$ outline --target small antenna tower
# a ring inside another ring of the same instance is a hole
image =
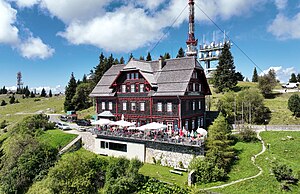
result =
[[[189,25],[188,38],[186,42],[187,46],[187,50],[186,52],[187,56],[197,56],[197,45],[198,41],[199,40],[195,39],[194,30],[195,32],[194,17],[194,0],[189,0]]]
[[[17,75],[17,87],[18,89],[22,89],[23,87],[22,76],[21,72],[18,72]]]

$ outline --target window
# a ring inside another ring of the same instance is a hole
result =
[[[131,84],[131,93],[134,93],[135,91],[135,85],[133,84]]]
[[[195,103],[194,100],[192,106],[193,110],[197,109],[195,107]]]
[[[196,91],[196,85],[197,84],[193,83],[193,91]]]
[[[109,142],[109,148],[110,150],[114,150],[118,151],[127,152],[127,145],[125,144],[116,143],[112,142]]]
[[[142,102],[140,104],[140,111],[145,111],[145,104],[146,103]]]
[[[169,102],[167,104],[167,112],[172,112],[172,104],[173,103]]]
[[[139,88],[141,93],[144,92],[144,84],[140,84],[140,88]]]
[[[201,125],[199,126],[203,127],[204,125],[204,119],[205,118],[201,117]]]
[[[104,149],[105,149],[105,141],[101,141],[101,143],[100,147]]]
[[[134,79],[134,73],[131,73],[131,79]]]
[[[135,79],[139,79],[139,73],[135,73]]]
[[[199,84],[196,84],[196,86],[195,91],[199,91]]]
[[[189,122],[187,119],[185,122],[185,129],[188,130],[189,130],[188,124]]]
[[[198,109],[201,110],[201,101],[199,101],[198,104]]]
[[[199,91],[201,92],[202,91],[201,84],[199,84]]]
[[[127,79],[130,79],[130,73],[127,73]]]
[[[109,110],[112,110],[113,108],[112,102],[109,102]]]
[[[198,117],[198,127],[202,126],[201,125],[200,117]]]
[[[105,110],[105,102],[102,102],[102,110]]]
[[[161,112],[162,110],[162,104],[163,103],[159,102],[157,104],[157,111]]]
[[[195,120],[192,120],[192,129],[195,129]]]
[[[127,109],[127,103],[125,102],[123,102],[123,111],[126,111]]]
[[[136,104],[137,103],[133,102],[131,104],[131,111],[136,111]]]
[[[126,85],[122,85],[122,93],[126,93]]]

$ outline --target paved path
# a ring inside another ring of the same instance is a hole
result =
[[[255,163],[256,158],[260,155],[264,153],[266,150],[265,144],[260,135],[260,132],[262,132],[262,130],[258,131],[257,132],[257,136],[260,141],[261,141],[262,145],[262,151],[255,155],[251,158],[252,163],[259,169],[259,173],[253,176],[248,177],[237,180],[229,183],[217,186],[206,188],[202,189],[205,190],[209,190],[213,189],[222,188],[238,183],[255,178],[256,178],[262,174],[263,172],[262,168]]]
[[[76,134],[82,137],[82,139],[83,147],[88,150],[92,152],[94,152],[95,140],[95,136],[91,134],[93,133],[87,132],[82,132],[75,130],[67,130],[69,131],[65,131],[63,132],[74,134]]]

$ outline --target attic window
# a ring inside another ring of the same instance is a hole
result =
[[[127,79],[130,79],[130,73],[127,73]]]
[[[139,79],[139,73],[135,73],[135,79]]]

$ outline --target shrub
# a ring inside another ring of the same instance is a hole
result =
[[[2,100],[1,105],[2,106],[8,105],[7,104],[5,100],[4,100]]]
[[[249,127],[246,127],[242,128],[239,134],[239,137],[241,141],[246,142],[253,142],[258,141],[258,139],[255,131],[254,131]]]
[[[0,129],[3,129],[8,125],[6,120],[3,120],[0,124]]]
[[[288,103],[288,107],[291,112],[293,112],[294,117],[295,116],[299,116],[300,114],[300,99],[299,95],[295,94],[294,94],[289,98]]]
[[[10,104],[14,104],[15,102],[15,98],[13,94],[10,98],[9,102]]]

